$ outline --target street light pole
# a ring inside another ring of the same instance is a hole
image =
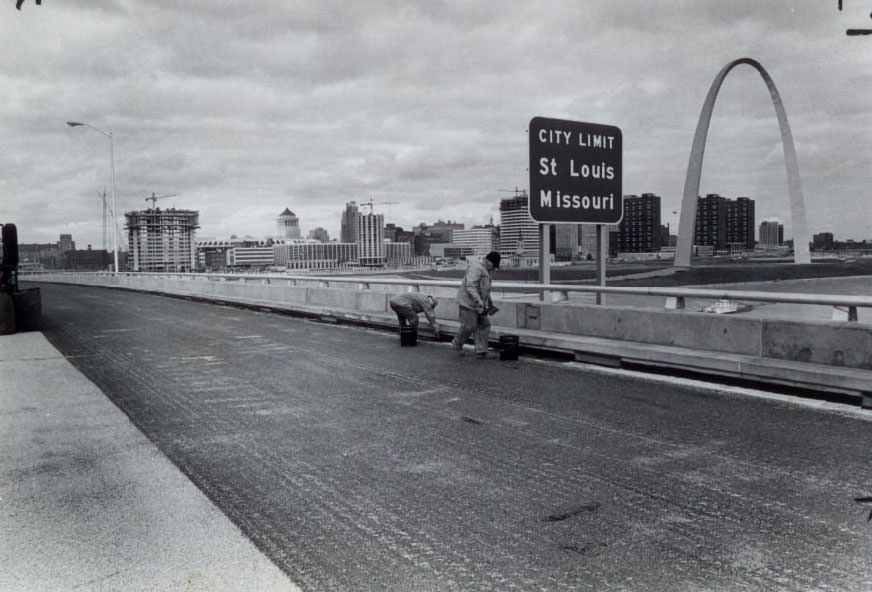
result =
[[[112,216],[113,220],[112,229],[112,236],[114,259],[114,273],[119,273],[119,262],[117,232],[116,188],[115,168],[114,159],[114,139],[112,131],[106,132],[98,128],[87,123],[73,121],[69,121],[65,124],[70,127],[84,126],[92,129],[109,138],[110,154],[111,188],[112,198]]]

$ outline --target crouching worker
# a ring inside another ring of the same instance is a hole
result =
[[[493,353],[488,351],[488,347],[491,324],[489,318],[489,314],[495,311],[490,297],[492,273],[500,265],[501,255],[497,252],[491,252],[479,261],[471,263],[467,269],[458,291],[459,316],[460,326],[452,342],[453,347],[457,353],[462,355],[463,345],[469,337],[473,336],[475,347],[476,357],[484,359],[495,357]]]
[[[437,338],[440,336],[440,329],[435,314],[434,310],[437,305],[437,300],[434,296],[430,295],[425,296],[417,292],[410,292],[392,297],[389,304],[391,308],[396,314],[401,328],[406,326],[417,327],[419,320],[418,316],[421,312],[425,315]]]

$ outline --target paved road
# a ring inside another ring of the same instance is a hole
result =
[[[866,521],[869,508],[855,503],[854,497],[872,495],[872,422],[859,409],[817,409],[794,403],[664,383],[525,359],[509,362],[456,358],[445,344],[425,343],[416,348],[400,348],[395,335],[155,296],[100,289],[42,285],[45,335],[125,413],[244,533],[304,590],[487,591],[533,590],[758,591],[830,590],[844,592],[872,590],[872,523]]]

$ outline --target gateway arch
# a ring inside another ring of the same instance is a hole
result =
[[[788,192],[794,244],[794,263],[810,263],[809,241],[806,224],[805,209],[794,142],[782,101],[774,82],[759,62],[750,58],[741,58],[730,63],[723,68],[712,83],[702,109],[694,137],[687,170],[679,222],[679,228],[674,265],[683,267],[690,266],[693,239],[702,166],[707,135],[716,98],[724,79],[732,69],[741,64],[747,64],[753,67],[759,72],[766,84],[774,105],[780,129],[788,183]]]

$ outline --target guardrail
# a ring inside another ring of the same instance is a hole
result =
[[[665,298],[664,308],[671,310],[684,310],[688,298],[753,302],[782,303],[828,306],[833,308],[832,320],[856,322],[858,318],[857,309],[863,307],[872,308],[872,297],[868,296],[727,290],[722,289],[665,287],[657,288],[588,285],[544,284],[521,282],[503,282],[497,281],[492,284],[495,291],[516,291],[535,294],[554,303],[567,302],[570,293],[613,294],[659,297]],[[38,281],[39,276],[57,275],[70,276],[106,277],[111,285],[111,277],[123,276],[173,278],[181,280],[200,281],[237,281],[245,283],[288,285],[316,285],[322,287],[334,287],[338,285],[351,285],[359,289],[370,289],[374,286],[402,286],[408,291],[419,291],[425,287],[456,288],[459,280],[430,280],[410,278],[383,278],[372,276],[329,276],[274,274],[161,273],[147,272],[123,272],[116,274],[109,272],[47,272],[40,274],[22,274],[22,277],[32,277]]]

